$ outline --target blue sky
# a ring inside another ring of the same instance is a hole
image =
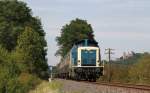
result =
[[[27,3],[28,5],[32,10],[34,16],[39,16],[41,19],[43,26],[44,29],[46,33],[46,39],[48,43],[48,62],[50,65],[54,65],[59,62],[59,58],[54,56],[54,54],[58,48],[55,41],[55,37],[59,35],[61,27],[70,21],[76,18],[81,18],[87,20],[92,26],[94,30],[95,37],[98,42],[101,49],[102,58],[106,60],[106,55],[104,55],[104,52],[105,48],[110,48],[108,47],[115,49],[115,55],[113,55],[113,59],[114,58],[121,56],[124,51],[129,52],[127,51],[144,52],[150,52],[150,20],[150,0],[21,0]]]

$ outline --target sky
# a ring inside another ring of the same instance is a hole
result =
[[[92,25],[94,31],[95,37],[98,42],[101,49],[102,60],[103,59],[107,59],[107,55],[105,55],[105,50],[106,48],[110,48],[115,49],[114,52],[116,54],[112,55],[112,58],[116,58],[122,56],[123,52],[128,52],[132,51],[137,52],[150,52],[150,11],[149,13],[150,7],[150,0],[20,0],[27,3],[28,7],[30,7],[32,10],[33,15],[36,16],[40,17],[43,27],[43,28],[46,33],[46,38],[48,45],[48,54],[47,56],[49,65],[56,65],[59,61],[59,57],[55,57],[54,55],[56,51],[58,48],[57,44],[55,40],[56,36],[59,36],[61,28],[66,24],[69,24],[70,21],[74,19],[79,18],[86,20],[87,20],[88,23]]]

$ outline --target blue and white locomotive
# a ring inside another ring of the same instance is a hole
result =
[[[70,78],[78,80],[90,80],[94,81],[102,75],[103,75],[103,67],[104,67],[101,61],[100,50],[100,49],[97,42],[94,40],[85,39],[75,43],[71,50],[68,54],[58,65],[58,73],[59,77],[66,78]]]

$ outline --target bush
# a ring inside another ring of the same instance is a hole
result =
[[[110,68],[109,68],[109,64],[105,64],[104,69],[105,73],[104,71],[104,77],[103,75],[100,79],[100,81],[104,81],[109,82],[107,81],[114,82],[128,82],[128,69],[129,67],[127,65],[117,64],[112,63]],[[110,69],[110,72],[109,70]]]
[[[17,79],[18,75],[19,75],[19,71],[15,65],[11,63],[7,63],[3,64],[0,64],[0,69],[1,67],[0,74],[0,93],[20,93],[16,91],[18,90],[16,89],[19,89],[19,83]]]
[[[137,61],[139,62],[135,64],[130,68],[129,73],[130,81],[134,83],[145,84],[150,84],[150,70],[149,72],[150,64],[150,54],[144,56],[139,60]]]
[[[23,91],[27,91],[24,93],[26,93],[31,89],[35,88],[35,86],[39,84],[41,81],[40,79],[28,73],[21,73],[18,79],[20,83],[20,84],[22,87]]]
[[[40,79],[35,76],[32,73],[32,75],[27,72],[29,71],[26,71],[24,67],[25,67],[23,63],[15,62],[14,55],[12,56],[13,53],[8,53],[4,48],[0,47],[0,93],[26,93],[31,89],[35,87],[36,85],[40,83]]]

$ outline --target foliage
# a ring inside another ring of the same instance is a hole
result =
[[[9,93],[7,92],[12,93],[14,93],[15,89],[19,86],[15,83],[19,83],[17,81],[17,76],[18,76],[20,72],[17,66],[12,61],[11,63],[10,55],[7,51],[7,50],[1,47],[0,48],[0,62],[1,60],[0,67],[0,93],[7,93],[5,92]]]
[[[150,64],[150,54],[146,53],[136,53],[136,56],[131,57],[133,58],[125,59],[127,60],[123,62],[126,62],[126,63],[122,63],[123,61],[120,61],[120,64],[117,60],[117,62],[112,62],[111,67],[109,72],[109,63],[105,64],[105,65],[104,72],[105,70],[104,77],[103,75],[100,79],[100,81],[109,81],[110,78],[110,82],[119,82],[128,83],[145,84],[150,84],[149,81],[150,83],[150,70],[149,72]],[[129,63],[130,61],[132,63]],[[128,63],[129,64],[125,64],[127,63]]]
[[[0,64],[5,63],[3,62],[7,60],[4,60],[8,58],[8,51],[5,49],[0,45]]]
[[[27,93],[27,91],[35,86],[39,83],[39,79],[35,76],[31,74],[27,73],[24,73],[27,72],[24,68],[21,68],[26,64],[18,64],[18,62],[16,62],[12,56],[15,56],[11,54],[13,53],[10,53],[5,49],[0,46],[0,93]],[[23,72],[24,70],[25,72]]]
[[[61,83],[58,81],[52,81],[49,86],[51,86],[49,87],[53,90],[57,90],[59,87],[59,89],[63,86],[62,83]]]
[[[48,73],[47,75],[48,66],[46,57],[46,51],[45,47],[47,46],[46,42],[44,38],[45,34],[42,28],[41,23],[41,22],[38,17],[33,17],[31,11],[31,10],[24,2],[15,0],[0,0],[0,93],[27,93],[30,89],[35,87],[36,85],[40,83],[40,79],[47,79]]]
[[[44,32],[42,28],[41,29],[41,24],[39,19],[36,17],[32,17],[31,9],[23,2],[15,0],[2,0],[4,1],[0,1],[0,43],[2,46],[10,51],[14,49],[16,47],[17,43],[17,39],[20,34],[24,31],[26,26],[30,26],[31,27],[36,31],[42,36],[44,36]]]
[[[109,64],[105,64],[104,69],[104,76],[103,76],[99,79],[100,81],[111,82],[120,82],[125,83],[123,82],[128,82],[128,72],[129,66],[125,65],[112,63],[110,68],[109,69]]]
[[[133,51],[133,56],[130,57],[126,59],[119,58],[121,59],[118,61],[114,61],[114,63],[118,64],[131,65],[137,63],[140,58],[147,53],[142,54],[144,53],[134,53]]]
[[[147,83],[150,84],[150,70],[149,72],[150,64],[150,54],[143,56],[139,61],[138,59],[138,63],[135,64],[130,68],[129,73],[130,81],[136,83],[143,83],[141,84],[145,83],[143,84]]]
[[[48,92],[57,93],[62,93],[62,88],[63,84],[61,82],[57,81],[53,80],[55,81],[50,82],[46,82],[46,81],[41,82],[41,84],[40,84],[34,89],[29,92],[30,93],[50,93]]]
[[[83,39],[94,39],[93,36],[94,36],[93,34],[93,30],[90,24],[88,24],[86,20],[82,20],[77,18],[76,20],[73,20],[69,23],[71,24],[66,24],[66,25],[62,27],[61,31],[61,35],[56,37],[56,40],[59,47],[59,49],[56,53],[56,55],[60,55],[60,56],[64,57],[72,47],[74,43]]]
[[[24,93],[28,93],[28,91],[34,88],[39,84],[41,83],[41,80],[35,76],[31,75],[33,74],[25,73],[21,73],[19,77],[18,76],[18,80],[20,84],[21,88],[20,88]]]
[[[39,77],[44,78],[46,77],[47,79],[46,75],[48,70],[48,65],[46,61],[45,57],[42,53],[46,52],[44,51],[46,50],[42,47],[45,46],[46,41],[45,43],[43,36],[42,38],[37,32],[33,31],[33,29],[29,28],[28,28],[19,36],[17,44],[19,45],[16,48],[16,53],[18,56],[21,55],[19,59],[18,60],[18,61],[22,61],[22,63],[23,63],[28,67],[28,71],[31,73],[37,74]]]

